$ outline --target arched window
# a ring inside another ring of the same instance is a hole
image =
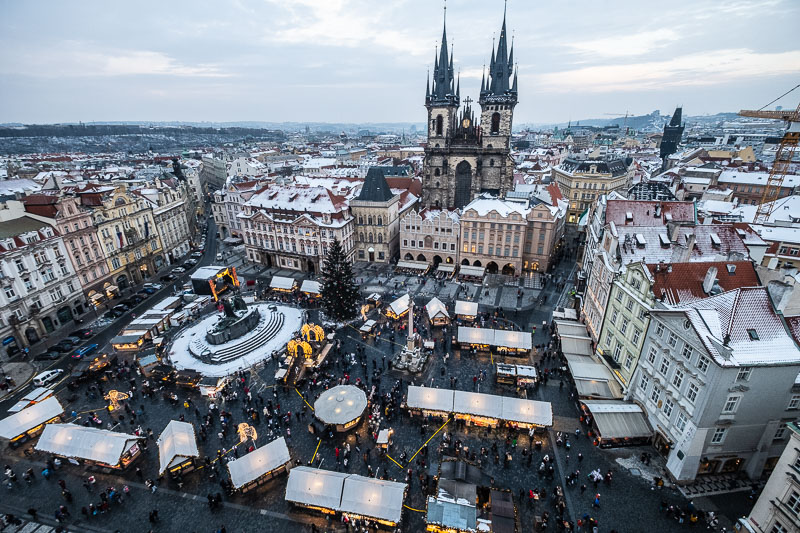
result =
[[[368,217],[368,225],[372,226],[371,225],[373,224],[372,217],[370,214]]]
[[[368,241],[369,243],[373,243],[374,242],[373,235],[372,233],[369,233],[368,237]]]
[[[438,115],[436,119],[436,134],[438,135],[442,135],[443,129],[443,119],[442,115]]]
[[[499,133],[500,121],[500,114],[496,112],[492,114],[491,123],[491,134],[495,134]]]
[[[377,242],[380,243],[378,244],[383,243],[383,238],[382,234],[379,233],[377,236]]]
[[[358,223],[359,225],[363,225],[363,218],[360,214],[358,218]]]
[[[490,165],[489,165],[490,167],[494,165],[494,160],[492,159],[490,159]]]
[[[438,168],[437,167],[434,171],[434,175],[436,176],[440,176],[440,169]]]
[[[377,225],[381,226],[383,225],[382,220],[382,216],[378,216],[377,221]]]
[[[359,241],[364,242],[364,234],[365,233],[361,232],[359,234]]]

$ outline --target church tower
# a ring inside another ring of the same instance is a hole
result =
[[[423,204],[430,207],[462,208],[478,195],[487,192],[501,197],[513,187],[513,161],[510,156],[510,146],[513,111],[517,101],[517,81],[513,66],[513,48],[508,52],[505,13],[498,47],[492,50],[488,81],[485,76],[481,83],[480,100],[480,124],[476,123],[469,97],[464,100],[465,105],[459,114],[460,98],[460,84],[454,73],[452,52],[448,54],[446,28],[443,29],[441,46],[435,57],[433,85],[427,84],[425,102],[428,113],[428,139],[425,151],[423,179]]]

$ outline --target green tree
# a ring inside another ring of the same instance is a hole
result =
[[[345,256],[339,240],[335,238],[322,265],[322,279],[321,296],[326,315],[330,318],[337,321],[345,321],[356,317],[359,297],[358,289],[354,281],[352,266]]]

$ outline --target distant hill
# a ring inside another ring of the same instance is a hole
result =
[[[548,129],[556,127],[562,129],[569,126],[576,127],[592,127],[603,128],[616,125],[624,127],[627,123],[627,127],[640,131],[661,131],[672,115],[661,115],[658,109],[647,115],[628,116],[627,121],[625,116],[609,118],[582,119],[569,122],[520,124],[518,128],[523,129],[527,128],[534,129]],[[712,115],[688,116],[684,114],[683,121],[688,124],[707,124],[711,125],[735,119],[739,116],[733,112],[725,112]]]

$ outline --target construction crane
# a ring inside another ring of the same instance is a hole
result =
[[[737,115],[748,117],[784,120],[787,124],[787,129],[779,144],[771,170],[753,221],[757,224],[768,222],[776,201],[779,197],[785,176],[788,171],[794,155],[800,141],[800,103],[794,111],[788,110],[775,111],[755,110],[741,110]]]
[[[624,115],[624,126],[626,134],[628,133],[627,125],[627,121],[629,114],[627,110],[624,114],[622,113],[604,113],[604,115],[618,117],[620,117]]]

